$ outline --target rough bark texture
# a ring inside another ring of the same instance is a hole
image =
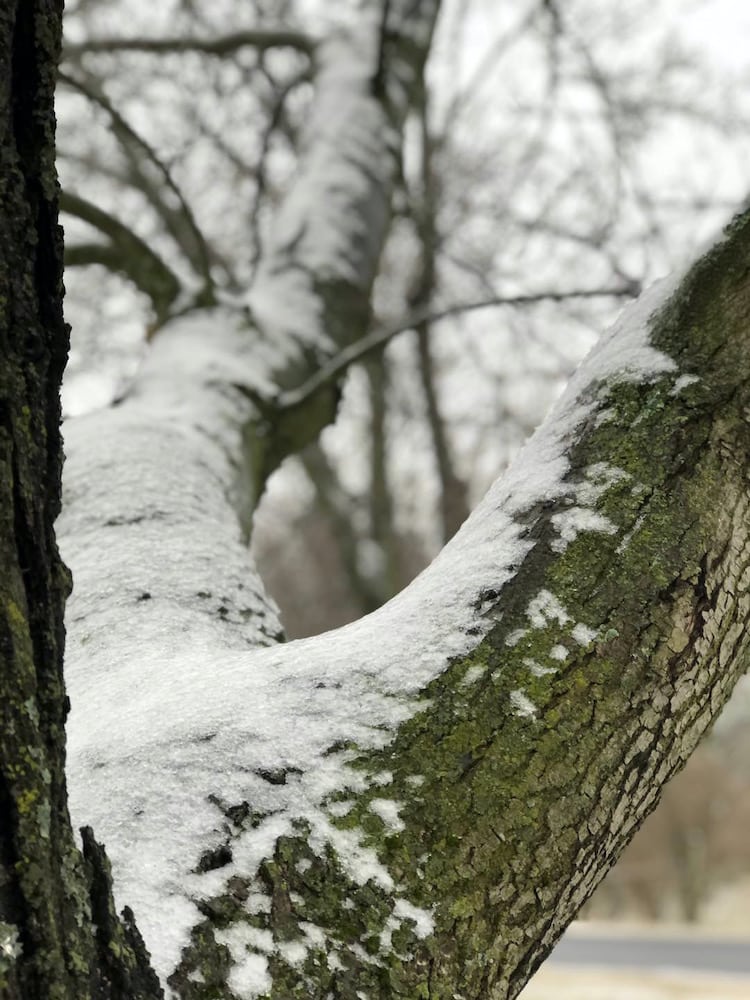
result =
[[[257,876],[272,903],[267,911],[247,912],[251,880],[233,879],[225,896],[204,902],[205,920],[171,985],[185,998],[235,997],[226,984],[229,952],[212,944],[213,934],[244,926],[248,939],[275,941],[269,960],[273,999],[335,997],[513,1000],[659,799],[661,785],[682,766],[747,666],[750,563],[748,468],[750,461],[750,354],[748,350],[750,215],[731,227],[728,238],[695,266],[654,321],[653,345],[677,361],[680,381],[670,372],[646,381],[590,386],[592,408],[571,449],[568,480],[574,490],[605,482],[594,509],[613,529],[582,532],[561,546],[560,520],[570,511],[570,500],[556,500],[527,511],[527,536],[535,543],[510,584],[480,595],[480,612],[495,623],[486,638],[424,689],[425,709],[405,724],[385,750],[359,752],[365,788],[336,822],[343,829],[362,832],[404,897],[435,919],[430,934],[394,906],[394,893],[374,882],[354,883],[333,849],[311,851],[305,826],[283,839]],[[398,806],[398,823],[386,822],[372,804],[384,794]],[[305,943],[304,962],[285,958],[296,941]],[[310,926],[321,936],[319,948],[309,938]],[[232,830],[246,822],[235,814]]]
[[[435,934],[424,943],[409,934],[387,963],[377,955],[388,894],[371,889],[372,899],[360,901],[332,862],[328,874],[314,866],[300,876],[296,864],[306,853],[304,838],[280,846],[274,869],[278,891],[303,900],[304,920],[325,925],[326,896],[336,890],[356,900],[343,971],[331,977],[332,996],[349,999],[363,989],[369,997],[514,998],[658,800],[661,786],[683,764],[747,665],[750,559],[747,468],[750,461],[750,366],[748,347],[750,218],[744,217],[717,249],[697,265],[660,316],[654,342],[697,379],[675,393],[672,378],[618,386],[607,395],[605,420],[592,420],[573,451],[570,479],[581,481],[603,462],[627,472],[604,493],[600,508],[618,528],[612,534],[583,532],[560,553],[553,518],[566,510],[559,502],[528,512],[528,533],[537,542],[509,588],[486,593],[482,611],[498,623],[472,655],[456,663],[424,692],[430,706],[406,725],[386,752],[361,756],[364,771],[393,774],[387,797],[403,803],[401,832],[387,827],[367,807],[382,791],[375,786],[341,822],[370,830],[372,845],[414,902],[435,911]],[[287,967],[277,995],[308,996],[303,975]],[[530,619],[529,610],[538,595],[555,594],[554,609]],[[509,714],[506,707],[522,689],[534,707]],[[266,918],[278,935],[284,907]],[[357,954],[355,942],[361,942],[370,957]]]
[[[67,810],[64,725],[67,708],[62,672],[64,642],[63,609],[71,578],[58,554],[53,525],[60,508],[61,447],[59,389],[69,343],[62,313],[62,236],[57,224],[57,184],[54,163],[54,78],[60,38],[62,4],[16,0],[0,10],[0,452],[0,800],[0,996],[5,1000],[83,1000],[87,998],[156,997],[162,993],[145,972],[144,989],[130,973],[148,965],[142,948],[138,956],[124,939],[127,932],[116,919],[106,940],[94,940],[90,900],[102,896],[95,891],[105,869],[102,849],[85,863],[75,846]]]

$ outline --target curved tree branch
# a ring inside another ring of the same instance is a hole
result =
[[[85,80],[60,70],[59,80],[76,90],[105,111],[111,121],[113,130],[130,164],[134,177],[132,185],[146,197],[164,223],[167,230],[203,282],[203,287],[198,297],[204,305],[214,302],[214,282],[211,271],[213,261],[209,247],[185,198],[167,166],[150,145],[125,119],[108,99],[98,82],[89,76]],[[153,166],[176,201],[178,208],[171,208],[158,187],[143,169],[142,159]]]
[[[100,264],[129,278],[151,300],[158,324],[165,322],[180,292],[180,282],[170,268],[146,243],[119,220],[87,200],[69,192],[62,192],[60,198],[61,211],[74,216],[94,227],[109,238],[109,244],[92,243],[67,246],[65,253],[65,266],[75,266],[95,263]]]
[[[588,358],[547,422],[431,567],[389,605],[346,629],[303,642],[251,651],[245,643],[266,643],[269,609],[238,587],[251,579],[224,527],[234,470],[219,447],[236,448],[245,400],[232,392],[237,370],[259,357],[213,316],[212,370],[192,353],[206,338],[194,319],[158,337],[138,394],[109,414],[69,426],[71,503],[65,516],[70,561],[85,594],[107,595],[106,568],[97,554],[106,546],[118,565],[118,615],[106,600],[72,596],[70,685],[79,716],[72,729],[71,778],[76,806],[104,832],[125,894],[139,892],[139,921],[157,964],[179,997],[193,998],[193,983],[208,983],[215,996],[245,996],[353,999],[363,991],[376,1000],[427,994],[513,1000],[658,799],[660,787],[683,763],[745,669],[750,648],[750,486],[750,353],[748,349],[750,212],[679,281],[662,283],[633,305]],[[192,523],[196,557],[170,568],[171,525]],[[174,390],[177,357],[193,374],[184,404]],[[150,654],[149,684],[125,639],[132,634]],[[142,473],[136,498],[123,449],[136,449]],[[223,557],[210,568],[211,590],[200,581],[218,542]],[[170,435],[167,447],[152,444],[157,419]],[[180,775],[166,794],[153,770]],[[201,617],[186,635],[183,605]],[[144,600],[144,571],[160,568]],[[152,881],[141,882],[145,844]],[[174,843],[162,834],[180,816]]]

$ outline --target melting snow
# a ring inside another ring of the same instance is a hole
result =
[[[685,388],[699,381],[700,381],[699,376],[692,374],[683,374],[677,378],[670,392],[671,395],[677,395]]]
[[[508,635],[505,641],[505,645],[509,647],[515,647],[528,633],[528,629],[516,629]]]
[[[544,667],[534,660],[530,658],[524,658],[523,662],[533,676],[537,677],[541,677],[556,673],[558,668],[550,667]]]
[[[399,804],[392,800],[379,798],[371,800],[369,808],[373,812],[382,820],[385,825],[395,832],[399,832],[406,827],[399,815]]]
[[[486,666],[474,665],[468,668],[461,681],[461,687],[467,687],[471,686],[475,683],[486,673]]]
[[[240,923],[226,929],[215,930],[215,937],[218,943],[223,944],[229,949],[232,959],[232,965],[227,981],[229,986],[238,996],[245,997],[258,996],[270,991],[272,984],[267,961],[264,955],[249,949],[258,947],[258,936],[253,933],[254,929],[245,924]]]
[[[560,513],[554,514],[551,519],[554,527],[560,537],[551,543],[552,551],[563,552],[567,547],[580,533],[593,531],[614,534],[617,530],[616,526],[610,519],[596,511],[582,507],[574,507]]]
[[[434,919],[431,912],[425,909],[414,906],[404,899],[398,899],[394,907],[394,916],[400,921],[412,921],[414,925],[415,934],[422,939],[429,937],[434,931]]]

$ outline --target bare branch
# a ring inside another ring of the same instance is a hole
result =
[[[244,30],[213,38],[203,38],[179,36],[156,38],[141,38],[107,37],[93,38],[80,43],[65,45],[62,60],[75,60],[92,53],[113,53],[136,52],[157,54],[197,52],[218,57],[232,56],[240,49],[250,47],[262,52],[274,48],[291,48],[310,57],[315,53],[316,43],[311,37],[301,32],[283,28],[271,29],[258,28]]]
[[[134,175],[134,186],[143,193],[164,223],[167,230],[203,280],[204,286],[203,299],[213,299],[212,256],[205,239],[181,190],[174,180],[169,169],[151,146],[125,119],[110,102],[96,79],[89,76],[85,81],[62,71],[58,74],[60,80],[86,97],[105,111],[111,121],[114,132],[129,162]],[[169,206],[156,185],[142,168],[141,157],[153,165],[176,200],[178,208],[174,209]]]
[[[165,320],[180,291],[180,282],[170,268],[145,242],[118,219],[92,203],[70,192],[62,191],[60,197],[60,211],[74,216],[89,224],[108,237],[109,244],[94,243],[75,245],[66,248],[65,263],[73,266],[98,263],[113,271],[122,273],[150,298],[159,323]]]
[[[384,330],[378,329],[341,352],[298,387],[281,393],[275,400],[275,405],[281,409],[288,409],[302,405],[320,389],[343,375],[349,367],[381,349],[396,336],[425,324],[429,325],[450,317],[495,307],[510,306],[520,307],[547,302],[563,302],[571,299],[616,298],[630,298],[638,293],[638,287],[631,284],[591,289],[575,289],[564,292],[547,291],[513,296],[494,296],[467,303],[460,303],[433,312],[417,314],[397,325]]]
[[[285,108],[287,99],[294,90],[309,78],[307,73],[293,78],[274,93],[271,100],[267,122],[262,131],[260,142],[260,151],[258,155],[255,176],[257,191],[250,217],[250,230],[252,251],[251,264],[251,274],[255,274],[261,255],[260,214],[267,188],[267,161],[274,135],[278,132],[285,116]]]
[[[440,486],[440,515],[443,543],[447,542],[458,529],[469,514],[469,508],[466,484],[457,473],[437,391],[430,324],[426,314],[431,311],[436,285],[436,260],[440,245],[440,235],[437,224],[439,193],[434,164],[434,142],[430,131],[427,93],[423,91],[419,109],[420,144],[421,148],[420,177],[420,189],[413,211],[415,227],[420,245],[420,270],[409,304],[413,311],[423,313],[423,318],[416,326],[420,381],[427,411],[427,419]]]

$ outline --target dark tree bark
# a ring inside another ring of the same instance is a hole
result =
[[[162,994],[146,963],[135,932],[114,917],[105,856],[88,832],[85,862],[74,842],[67,808],[64,725],[67,709],[62,670],[64,645],[63,611],[71,580],[55,545],[54,522],[60,508],[62,456],[59,389],[69,345],[62,309],[62,234],[57,221],[53,96],[61,27],[62,3],[18,0],[0,7],[0,383],[0,749],[0,996],[5,1000],[83,1000],[87,998],[156,997]]]

